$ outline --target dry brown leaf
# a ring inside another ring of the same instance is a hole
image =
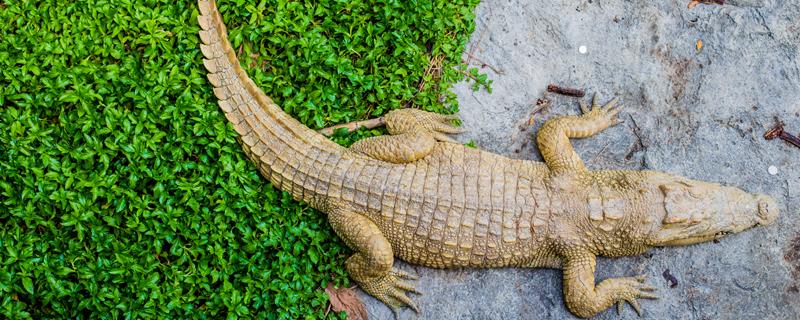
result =
[[[338,312],[345,311],[349,320],[367,320],[368,316],[364,304],[358,297],[354,289],[350,288],[335,288],[329,283],[325,290],[329,297],[330,305],[333,311]]]
[[[695,0],[691,1],[688,5],[688,9],[692,9],[697,6],[697,5],[701,3],[701,2],[697,0]]]

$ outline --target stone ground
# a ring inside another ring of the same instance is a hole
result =
[[[585,161],[593,169],[653,169],[736,186],[774,196],[781,205],[781,216],[776,224],[700,245],[655,249],[646,255],[619,259],[599,259],[598,279],[644,273],[659,290],[661,300],[642,300],[643,319],[800,319],[800,150],[780,141],[765,141],[762,136],[778,117],[785,121],[790,132],[800,132],[800,0],[730,1],[724,6],[700,6],[688,11],[687,0],[629,1],[564,0],[560,1],[484,1],[477,9],[477,28],[468,47],[475,46],[474,56],[497,70],[482,68],[494,80],[493,93],[471,91],[467,83],[456,86],[466,133],[457,138],[464,142],[474,139],[479,147],[515,158],[541,160],[532,136],[545,119],[578,111],[577,99],[543,93],[549,83],[581,88],[606,98],[618,95],[626,106],[621,116],[627,121],[592,138],[572,141]],[[561,271],[541,269],[437,270],[398,263],[399,267],[422,276],[416,285],[426,294],[415,298],[424,312],[420,317],[408,310],[401,312],[401,319],[572,319],[562,300]],[[361,293],[372,319],[392,319],[390,310],[373,298]],[[536,99],[546,96],[553,105],[535,116],[535,126],[527,126]],[[662,274],[668,269],[679,283],[672,288]],[[614,308],[595,317],[599,319],[618,319]],[[628,305],[620,316],[625,319],[639,319]],[[768,173],[770,165],[778,169],[776,176]],[[696,40],[703,40],[703,50],[697,50]],[[588,49],[584,55],[578,51],[581,45]]]

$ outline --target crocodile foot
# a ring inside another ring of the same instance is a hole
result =
[[[365,281],[359,282],[361,289],[384,303],[391,308],[396,319],[399,315],[400,310],[403,306],[407,306],[412,309],[418,314],[421,312],[412,299],[407,296],[407,293],[421,294],[414,285],[405,280],[415,280],[418,278],[401,270],[394,269],[384,276],[370,279]]]
[[[604,106],[600,107],[596,94],[590,107],[581,102],[580,106],[583,114],[579,116],[564,116],[556,117],[545,122],[540,129],[537,135],[537,142],[540,151],[550,171],[552,177],[561,177],[552,181],[556,189],[569,190],[577,186],[576,179],[588,172],[583,162],[575,151],[569,141],[570,138],[584,138],[592,136],[622,122],[617,116],[621,108],[617,106],[618,99],[614,99]]]
[[[457,115],[444,115],[416,109],[399,109],[390,111],[385,117],[388,132],[393,135],[414,132],[424,131],[432,135],[438,141],[459,143],[448,137],[447,134],[454,134],[463,132],[463,129],[453,125],[451,121],[460,119]]]
[[[618,113],[624,106],[616,106],[620,99],[615,98],[602,107],[599,105],[596,93],[593,97],[591,107],[580,101],[580,107],[583,113],[582,117],[592,119],[600,122],[605,127],[610,127],[623,122],[621,119],[617,118]]]
[[[446,135],[453,133],[459,133],[463,130],[453,125],[453,121],[459,118],[455,115],[445,115],[428,112],[416,109],[399,109],[391,111],[384,117],[389,136],[382,136],[372,137],[358,141],[351,146],[350,150],[357,153],[366,155],[372,158],[393,163],[410,163],[429,155],[437,145],[437,141],[453,143],[459,143]]]

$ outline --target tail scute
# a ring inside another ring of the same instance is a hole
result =
[[[309,144],[333,152],[340,147],[315,131],[306,127],[298,121],[288,115],[260,90],[242,68],[230,43],[228,37],[227,30],[214,0],[198,0],[198,7],[201,13],[197,18],[200,28],[199,35],[202,42],[199,46],[204,57],[203,64],[209,72],[207,78],[214,87],[215,96],[219,99],[220,106],[232,122],[242,136],[248,132],[241,132],[235,121],[245,118],[250,122],[253,115],[258,120],[253,120],[263,126],[274,135],[284,138],[288,138],[293,141],[284,140],[285,143],[292,143],[294,148]],[[240,116],[228,116],[228,112],[241,112]]]

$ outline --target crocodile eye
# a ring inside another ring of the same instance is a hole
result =
[[[691,193],[686,183],[677,183],[673,184],[668,184],[660,185],[659,188],[662,192],[664,196],[664,201],[663,203],[666,214],[662,222],[664,224],[683,224],[689,222],[696,222],[700,218],[702,214],[701,210],[702,206],[698,206],[699,198]]]

